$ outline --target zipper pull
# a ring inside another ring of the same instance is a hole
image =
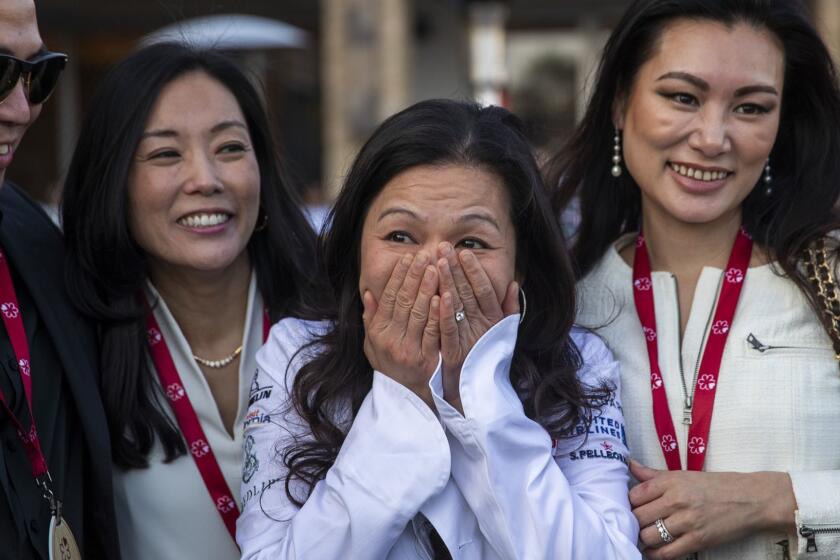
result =
[[[789,541],[787,539],[774,543],[782,548],[782,560],[791,560],[790,554],[790,550]]]
[[[807,543],[806,552],[817,552],[818,550],[816,543],[815,532],[814,530],[806,526],[802,525],[799,530],[800,536],[807,538]]]
[[[692,423],[692,410],[691,406],[686,406],[688,407],[684,407],[683,413],[683,417],[682,421],[684,425],[691,425]]]
[[[760,352],[764,352],[771,348],[769,346],[765,345],[758,340],[754,334],[750,333],[747,338],[747,342],[756,350]]]

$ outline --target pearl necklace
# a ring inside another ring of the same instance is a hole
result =
[[[193,358],[200,364],[210,368],[219,369],[225,367],[236,359],[242,351],[242,346],[239,346],[230,354],[218,360],[211,360],[205,359],[193,354]]]

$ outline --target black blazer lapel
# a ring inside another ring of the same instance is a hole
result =
[[[89,495],[97,503],[85,505],[87,520],[86,540],[95,535],[101,542],[87,544],[86,548],[99,551],[108,558],[119,558],[113,502],[110,443],[105,414],[98,391],[95,338],[88,324],[72,306],[64,288],[63,273],[63,243],[59,231],[39,207],[7,182],[0,190],[0,208],[3,214],[0,224],[0,242],[19,276],[24,280],[55,346],[66,374],[67,384],[73,396],[88,446],[88,456],[92,477],[87,482]]]

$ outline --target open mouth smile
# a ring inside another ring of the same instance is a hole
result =
[[[685,177],[696,180],[709,182],[722,180],[727,178],[732,172],[720,169],[710,170],[705,170],[689,166],[688,165],[669,162],[668,164],[671,169],[678,174]]]
[[[177,220],[177,224],[191,228],[206,228],[218,226],[227,222],[232,218],[232,214],[222,213],[206,213],[200,212],[185,216]]]

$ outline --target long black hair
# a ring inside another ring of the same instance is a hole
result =
[[[290,493],[290,482],[296,478],[311,488],[323,478],[335,459],[350,425],[337,421],[335,411],[349,409],[354,418],[371,386],[373,371],[363,352],[364,332],[359,288],[361,235],[364,221],[373,200],[396,175],[416,166],[453,164],[478,167],[501,178],[511,200],[510,215],[516,231],[516,265],[529,306],[520,329],[510,373],[512,384],[519,391],[527,415],[541,422],[553,437],[561,437],[573,424],[590,419],[591,409],[608,394],[608,387],[583,387],[576,376],[581,359],[569,335],[575,315],[575,278],[541,176],[519,119],[501,107],[482,108],[469,102],[433,100],[416,104],[391,117],[379,126],[358,154],[329,218],[330,228],[323,234],[319,253],[324,260],[325,273],[335,298],[331,330],[312,343],[320,348],[317,356],[304,365],[295,377],[291,393],[293,406],[310,429],[313,436],[286,449],[283,459],[289,470],[285,489],[291,501],[301,504],[303,499]]]
[[[127,184],[132,161],[153,106],[165,86],[188,72],[201,71],[217,80],[234,95],[246,121],[260,171],[260,220],[267,218],[264,229],[254,233],[246,246],[261,295],[273,321],[303,308],[317,278],[314,261],[315,235],[301,210],[297,194],[284,177],[261,98],[254,86],[234,62],[218,52],[195,49],[176,43],[152,45],[135,52],[110,71],[99,88],[83,124],[64,187],[62,215],[67,248],[66,280],[70,297],[83,313],[95,319],[99,325],[101,391],[107,414],[115,464],[129,469],[147,466],[147,458],[156,437],[160,439],[167,462],[187,452],[182,436],[167,414],[154,376],[147,363],[143,309],[136,299],[148,277],[147,258],[130,233],[127,198]]]
[[[552,199],[558,214],[578,196],[582,219],[572,247],[579,277],[587,274],[619,235],[638,230],[641,218],[640,189],[629,172],[615,179],[610,173],[614,129],[613,120],[615,101],[628,97],[640,68],[652,55],[665,28],[676,19],[706,20],[732,26],[741,22],[770,32],[783,46],[785,68],[779,132],[770,155],[773,169],[773,190],[768,196],[763,188],[754,188],[741,205],[744,225],[772,260],[777,260],[782,269],[814,303],[814,293],[808,281],[796,267],[804,248],[840,225],[840,220],[834,208],[840,194],[840,100],[833,61],[799,0],[636,0],[627,10],[608,41],[603,52],[591,101],[575,135],[549,165],[548,184],[557,187]]]

